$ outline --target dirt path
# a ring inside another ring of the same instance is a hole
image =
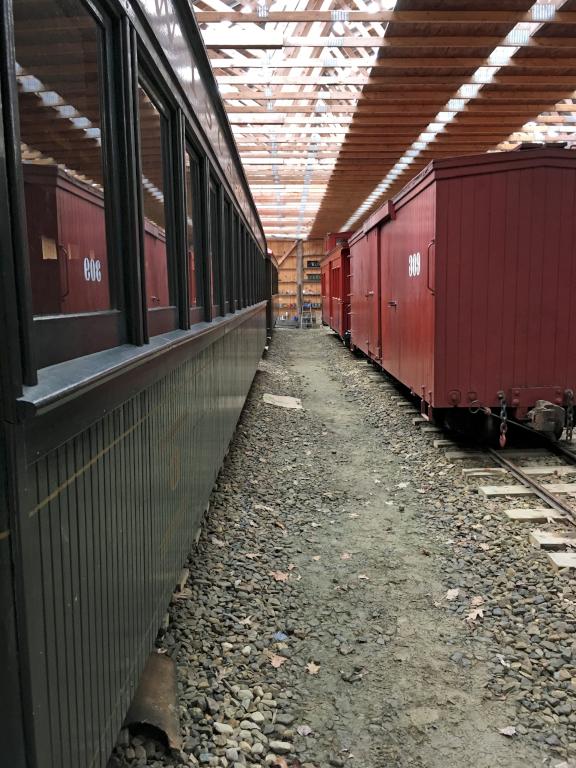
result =
[[[302,402],[313,418],[324,425],[326,448],[315,459],[320,462],[326,488],[342,493],[353,492],[354,502],[334,526],[324,519],[316,537],[302,548],[301,589],[317,612],[321,625],[317,642],[311,644],[312,654],[321,662],[322,674],[309,687],[308,714],[316,731],[332,733],[333,753],[349,750],[358,765],[373,768],[392,766],[507,768],[541,764],[541,755],[523,744],[506,739],[498,731],[514,721],[514,711],[508,704],[485,701],[486,674],[481,664],[474,663],[475,653],[482,660],[487,653],[481,643],[458,664],[460,649],[469,645],[470,637],[461,619],[456,619],[434,605],[446,595],[440,566],[419,511],[423,499],[400,486],[410,481],[409,460],[387,449],[380,432],[369,427],[336,377],[332,377],[324,346],[334,344],[336,340],[321,333],[311,335],[307,344],[299,344],[291,365],[302,378]],[[322,556],[314,568],[303,568],[312,551]],[[343,680],[358,671],[359,681],[350,683]],[[341,560],[344,553],[351,554],[350,560]]]

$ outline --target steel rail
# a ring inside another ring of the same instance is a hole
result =
[[[568,516],[573,523],[576,524],[576,511],[571,508],[555,495],[547,490],[539,483],[523,472],[522,469],[513,463],[508,459],[504,458],[501,453],[489,447],[488,452],[494,460],[503,467],[523,485],[531,489],[536,496],[537,496],[552,508],[561,513]]]

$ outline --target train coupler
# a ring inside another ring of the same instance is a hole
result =
[[[536,431],[540,432],[551,438],[559,439],[563,431],[567,415],[565,409],[561,406],[546,400],[537,400],[533,409],[528,412],[527,417],[531,427]]]

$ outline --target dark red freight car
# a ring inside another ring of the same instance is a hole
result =
[[[110,282],[107,252],[104,200],[100,190],[77,179],[55,165],[25,164],[23,168],[26,209],[34,215],[27,215],[28,245],[30,262],[33,310],[35,315],[59,315],[103,311],[111,308]],[[151,308],[170,305],[165,230],[145,219],[145,252],[147,305]]]
[[[465,413],[489,409],[495,414],[528,422],[537,429],[559,436],[572,403],[576,380],[576,307],[571,299],[576,283],[576,216],[576,152],[558,149],[537,149],[435,160],[391,201],[382,207],[351,240],[352,304],[352,342],[422,399],[423,412],[437,420],[460,421]]]
[[[27,219],[33,307],[34,314],[41,315],[98,311],[111,309],[103,196],[98,190],[75,179],[56,165],[42,165],[28,164],[23,166],[26,203],[27,211],[34,212]]]
[[[325,255],[322,260],[321,267],[322,315],[322,322],[336,332],[344,341],[348,340],[350,329],[350,272],[348,238],[351,233],[347,232],[331,233],[325,237]]]

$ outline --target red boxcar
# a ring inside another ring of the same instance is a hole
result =
[[[539,400],[553,404],[540,420],[538,408],[529,415],[535,426],[559,433],[559,419],[565,416],[561,407],[571,403],[570,392],[576,388],[576,309],[571,297],[576,283],[576,216],[576,153],[568,150],[538,149],[505,153],[495,153],[433,161],[391,201],[378,210],[351,239],[352,305],[352,343],[422,398],[425,412],[441,409],[448,418],[458,409],[506,407],[509,415],[523,420]]]
[[[110,309],[109,278],[103,196],[99,191],[71,177],[56,165],[42,165],[27,164],[23,166],[32,290],[33,313],[39,315],[84,312]]]
[[[328,234],[325,239],[325,255],[322,260],[321,268],[322,314],[322,322],[330,327],[344,340],[348,338],[350,327],[350,276],[349,249],[347,239],[351,233],[347,232]]]
[[[72,177],[56,165],[23,165],[33,311],[35,315],[63,314],[93,312],[110,309],[111,304],[104,203],[103,195],[99,190]],[[149,307],[170,305],[169,296],[165,235],[163,230],[145,219],[145,252],[147,301]]]

